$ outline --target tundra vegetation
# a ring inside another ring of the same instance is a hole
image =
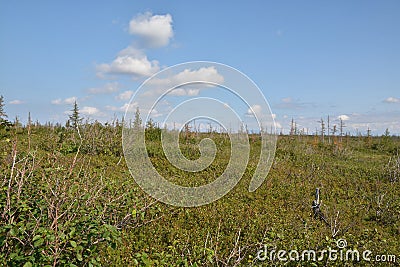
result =
[[[362,135],[356,136],[332,134],[324,130],[323,136],[306,135],[303,131],[292,130],[290,135],[279,135],[274,163],[265,181],[257,191],[251,193],[246,189],[258,162],[260,143],[259,135],[250,133],[251,153],[246,172],[236,187],[221,199],[208,205],[192,208],[182,208],[165,205],[148,196],[134,181],[124,161],[121,144],[122,124],[116,120],[107,124],[82,122],[78,114],[73,114],[67,126],[27,122],[26,126],[17,121],[11,123],[1,113],[0,144],[0,173],[1,177],[0,198],[0,265],[7,266],[263,266],[271,265],[306,266],[353,266],[361,263],[334,261],[285,262],[257,261],[256,254],[265,245],[272,249],[299,250],[335,248],[337,239],[346,239],[348,249],[370,250],[375,254],[393,254],[400,257],[400,139],[388,133],[381,136]],[[217,145],[217,155],[213,163],[204,171],[197,173],[184,172],[171,165],[164,155],[160,141],[161,130],[152,122],[146,125],[147,149],[152,162],[161,175],[179,185],[196,186],[210,182],[222,174],[229,161],[230,143],[228,136],[219,132],[198,133],[188,130],[182,133],[180,141],[183,154],[193,159],[200,156],[197,144],[205,137],[211,137]],[[326,221],[316,218],[311,207],[316,187],[320,189],[320,209]],[[377,262],[362,262],[363,266],[376,266]]]

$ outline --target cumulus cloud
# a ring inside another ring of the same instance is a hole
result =
[[[19,105],[25,103],[23,101],[19,100],[13,100],[9,102],[9,104],[14,105]]]
[[[195,70],[190,69],[186,69],[174,75],[172,75],[167,78],[154,78],[148,81],[148,84],[154,87],[153,90],[148,92],[149,95],[162,93],[168,88],[172,88],[177,87],[169,93],[170,95],[181,96],[194,96],[198,95],[201,89],[209,88],[212,87],[208,84],[195,83],[195,84],[181,86],[180,88],[176,86],[195,81],[202,82],[209,82],[218,84],[222,84],[224,81],[224,77],[219,73],[215,67],[203,67]]]
[[[59,99],[55,99],[51,101],[51,104],[58,105],[62,104],[62,99],[58,98]]]
[[[387,98],[382,102],[387,103],[400,103],[400,98],[394,97],[389,97]]]
[[[169,86],[173,87],[184,83],[196,81],[203,81],[221,84],[224,82],[224,78],[217,70],[214,66],[210,67],[203,67],[196,70],[186,69],[174,75],[164,79],[154,78],[148,81],[152,85]]]
[[[349,116],[345,115],[339,115],[337,118],[340,120],[345,121],[347,121],[351,118]]]
[[[134,112],[136,109],[136,105],[127,103],[124,104],[124,105],[119,108],[119,110],[124,112],[126,111],[130,112]]]
[[[81,115],[82,114],[87,115],[101,115],[101,113],[99,109],[95,107],[85,106],[80,110]]]
[[[181,96],[197,96],[199,94],[200,90],[201,89],[190,89],[176,88],[170,92],[170,95]]]
[[[152,109],[150,113],[151,117],[154,118],[159,117],[164,115],[155,109]]]
[[[119,91],[119,86],[118,82],[111,82],[113,83],[108,83],[101,87],[89,88],[88,91],[91,94],[106,94],[113,93]]]
[[[117,100],[124,101],[129,100],[132,96],[134,92],[130,90],[126,91],[125,91],[120,94],[114,98]]]
[[[106,109],[112,111],[116,111],[125,112],[127,111],[132,112],[136,111],[137,106],[138,108],[138,104],[139,103],[135,102],[130,104],[129,103],[125,103],[125,104],[119,107],[113,106],[109,106],[111,105],[106,106]],[[141,112],[142,114],[142,109]]]
[[[252,115],[254,114],[258,116],[262,115],[262,108],[261,106],[256,104],[256,105],[251,106],[251,108],[249,108],[246,114],[247,115]]]
[[[172,26],[172,18],[170,14],[162,15],[153,15],[149,12],[143,13],[145,14],[140,14],[132,19],[129,24],[129,33],[136,35],[140,37],[144,45],[150,47],[161,47],[167,45],[174,34]]]
[[[138,37],[134,45],[129,46],[118,53],[118,54],[111,63],[103,63],[96,66],[97,74],[98,78],[105,78],[107,74],[124,74],[131,75],[135,78],[148,77],[154,74],[160,70],[159,63],[157,60],[149,60],[143,49],[148,48],[155,48],[164,46],[169,44],[170,40],[174,34],[172,27],[172,18],[170,14],[162,15],[154,15],[148,11],[147,13],[141,14],[131,19],[129,23],[129,33]],[[94,92],[99,91],[95,87]]]
[[[213,67],[203,67],[197,70],[194,70],[186,69],[183,71],[174,76],[173,79],[177,84],[182,83],[194,81],[204,81],[216,83],[220,84],[224,82],[224,79],[222,75],[218,73],[217,69],[216,68],[212,66]]]
[[[77,97],[73,96],[74,97],[71,97],[63,99],[60,98],[52,100],[51,103],[52,104],[56,105],[67,104],[69,105],[75,103],[73,102],[77,101]]]
[[[123,50],[122,50],[112,62],[108,64],[104,63],[96,66],[98,76],[102,77],[106,74],[125,74],[132,75],[137,78],[142,77],[146,77],[150,76],[159,71],[160,67],[158,61],[154,60],[150,61],[147,57],[142,50],[137,49],[131,46],[130,46]]]
[[[113,106],[107,105],[105,108],[110,111],[121,111],[120,108]]]
[[[64,99],[64,103],[67,104],[73,104],[77,101],[77,97],[72,97]]]

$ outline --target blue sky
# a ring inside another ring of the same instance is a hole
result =
[[[345,120],[348,131],[365,133],[368,127],[376,134],[382,134],[387,127],[394,134],[400,134],[400,1],[395,1],[204,1],[75,1],[0,1],[0,94],[4,96],[6,103],[5,109],[11,120],[17,116],[24,122],[29,111],[35,120],[65,123],[72,103],[76,99],[83,115],[91,120],[108,121],[123,115],[123,107],[142,82],[157,71],[182,62],[202,60],[218,62],[232,66],[249,76],[261,89],[270,105],[279,128],[288,133],[291,118],[297,121],[300,128],[308,128],[310,133],[316,130],[319,118],[329,115],[335,124],[339,116]]]

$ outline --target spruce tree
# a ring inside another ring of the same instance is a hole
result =
[[[135,113],[135,115],[133,124],[133,128],[136,130],[140,130],[142,126],[142,120],[140,116],[140,112],[138,106]]]
[[[76,101],[75,100],[74,105],[72,110],[72,114],[69,117],[69,119],[71,123],[73,128],[77,128],[81,122],[82,120],[79,113],[79,109]]]

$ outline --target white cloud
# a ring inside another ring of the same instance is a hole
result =
[[[105,107],[107,110],[114,111],[120,111],[120,108],[113,106],[108,105]]]
[[[132,19],[129,24],[129,33],[141,37],[145,46],[154,47],[159,47],[167,45],[174,34],[172,27],[172,18],[170,14],[162,15],[153,15],[149,12],[143,13],[145,14],[140,14]]]
[[[132,19],[129,24],[129,33],[138,36],[139,38],[134,46],[129,46],[118,53],[114,60],[110,63],[103,63],[96,66],[97,74],[98,78],[105,78],[105,74],[127,74],[135,77],[133,78],[148,77],[154,74],[160,70],[159,62],[155,60],[149,60],[143,50],[138,49],[139,45],[142,44],[141,48],[155,47],[159,47],[167,45],[173,36],[172,22],[172,18],[170,14],[162,15],[153,15],[149,12],[142,14],[140,14]],[[93,88],[93,93],[102,92],[105,89]]]
[[[256,104],[257,105],[250,106],[252,107],[248,109],[247,114],[248,115],[252,115],[254,114],[258,116],[262,115],[262,108],[261,106]]]
[[[126,103],[118,109],[120,109],[120,111],[127,112],[125,111],[132,112],[136,111],[137,106],[138,108],[138,103],[135,102],[130,104],[128,103]],[[143,112],[142,110],[141,113]]]
[[[182,96],[194,96],[198,95],[201,89],[209,88],[213,86],[205,83],[202,84],[201,82],[209,82],[218,84],[222,84],[224,81],[224,77],[219,73],[215,67],[203,67],[196,70],[186,69],[178,73],[167,78],[156,78],[150,79],[147,83],[153,86],[155,90],[150,91],[146,94],[150,95],[163,93],[166,89],[175,87],[186,83],[195,82],[200,82],[176,88],[170,92],[171,95]]]
[[[52,100],[51,103],[52,104],[56,105],[67,104],[69,105],[75,103],[73,102],[77,101],[77,97],[73,96],[74,97],[71,97],[64,99],[59,98],[57,99]]]
[[[186,69],[173,77],[174,81],[178,83],[178,84],[195,81],[203,81],[216,83],[220,84],[224,82],[224,79],[222,75],[218,73],[217,69],[216,68],[212,66],[213,67],[206,67],[208,68],[203,67],[197,70],[194,70]]]
[[[91,94],[104,94],[113,93],[119,91],[119,86],[118,82],[111,82],[113,83],[108,83],[101,87],[91,88],[88,89],[88,92]]]
[[[196,81],[202,82],[201,81],[216,83],[221,85],[224,81],[224,77],[219,73],[215,67],[211,66],[212,67],[203,67],[196,70],[186,69],[177,74],[167,78],[163,79],[154,78],[148,81],[153,85],[168,86],[173,87],[181,84]]]
[[[117,100],[124,101],[129,100],[132,96],[134,92],[130,90],[126,91],[125,91],[120,94],[114,98]]]
[[[87,115],[101,115],[101,113],[99,109],[95,107],[85,106],[80,110],[81,115],[82,114]]]
[[[19,100],[12,100],[14,101],[10,101],[9,104],[14,105],[19,105],[25,103],[23,101]]]
[[[400,103],[400,98],[394,97],[390,97],[386,98],[383,102],[388,103]]]
[[[62,104],[62,99],[58,98],[58,99],[53,100],[52,99],[51,104],[59,105]]]
[[[128,108],[129,113],[130,112],[134,112],[138,106],[138,104],[139,103],[135,102],[130,104],[129,103],[125,103],[125,104],[119,107],[113,106],[106,106],[106,109],[111,111],[115,111],[126,112]]]
[[[156,110],[156,109],[152,109],[150,113],[151,117],[154,118],[159,117],[164,115],[160,113]]]
[[[346,122],[346,129],[354,134],[358,131],[359,132],[365,135],[367,133],[368,127],[372,132],[372,134],[376,135],[380,135],[384,133],[387,127],[391,133],[399,135],[400,133],[400,124],[398,123],[400,119],[400,112],[397,110],[395,111],[375,112],[371,113],[359,114],[351,118],[351,122]]]
[[[350,117],[346,115],[340,115],[337,117],[340,121],[341,118],[342,121],[346,121],[350,119]]]
[[[77,97],[72,97],[64,99],[64,103],[67,104],[73,104],[77,101]]]
[[[149,61],[146,55],[142,51],[130,46],[120,52],[118,55],[110,64],[104,63],[96,66],[98,76],[101,77],[108,73],[115,74],[127,74],[132,75],[135,77],[146,77],[150,76],[159,71],[159,64],[157,60]]]
[[[170,92],[170,95],[181,96],[197,96],[199,94],[200,90],[198,89],[190,89],[176,88]]]

